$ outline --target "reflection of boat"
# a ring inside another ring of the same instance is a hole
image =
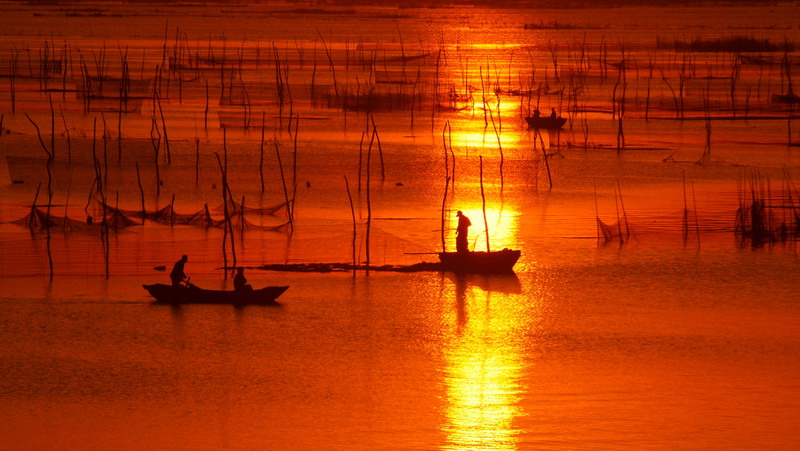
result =
[[[521,255],[521,251],[517,250],[511,250],[506,248],[500,251],[486,252],[443,252],[438,254],[444,270],[462,273],[506,273],[513,272],[513,267]]]
[[[522,289],[520,281],[516,273],[510,272],[499,274],[480,274],[456,273],[448,272],[446,277],[455,284],[457,290],[466,290],[467,287],[476,287],[485,292],[490,293],[513,294],[518,294],[522,293]]]
[[[289,288],[287,286],[270,286],[256,290],[238,291],[207,290],[192,285],[188,287],[175,287],[164,284],[142,285],[155,299],[157,303],[170,304],[220,304],[243,305],[281,305],[274,300]]]
[[[540,129],[561,129],[568,119],[559,117],[525,117],[526,122],[527,121],[529,128]]]

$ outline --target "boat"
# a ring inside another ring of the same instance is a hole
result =
[[[527,121],[529,128],[540,129],[548,129],[555,130],[560,129],[563,127],[567,120],[566,118],[558,117],[525,117],[526,122]]]
[[[170,285],[157,283],[143,286],[156,300],[155,302],[161,304],[227,304],[239,306],[250,305],[265,305],[276,306],[281,305],[275,300],[290,287],[287,286],[268,286],[260,289],[236,291],[212,290],[203,289],[194,285],[174,287]]]
[[[521,254],[521,250],[512,250],[506,248],[500,251],[493,251],[487,252],[483,251],[467,252],[444,252],[438,253],[438,255],[444,270],[459,273],[512,273],[515,265]]]
[[[791,104],[800,103],[800,96],[797,95],[790,91],[789,93],[785,94],[779,94],[773,93],[772,98],[774,103],[782,103]]]

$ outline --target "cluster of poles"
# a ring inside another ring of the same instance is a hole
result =
[[[712,119],[749,119],[759,114],[786,118],[789,145],[798,98],[792,85],[792,45],[757,42],[742,53],[735,42],[720,40],[717,47],[709,50],[708,43],[656,42],[643,62],[621,41],[616,53],[604,38],[597,44],[578,39],[560,43],[548,42],[545,49],[522,48],[499,55],[471,55],[443,41],[409,51],[398,25],[395,45],[346,40],[343,45],[333,46],[333,38],[318,31],[312,45],[299,39],[292,43],[249,41],[233,44],[224,37],[202,43],[176,28],[172,39],[166,24],[161,49],[135,51],[117,42],[116,49],[106,47],[83,49],[66,40],[61,45],[50,39],[33,51],[12,46],[5,61],[0,60],[0,77],[8,78],[11,113],[16,114],[20,89],[30,90],[32,85],[47,95],[50,111],[50,144],[46,143],[38,124],[26,114],[46,155],[48,216],[53,195],[52,167],[55,160],[56,110],[52,97],[62,94],[58,110],[66,139],[68,163],[72,164],[72,138],[63,107],[70,104],[66,94],[74,92],[84,116],[101,112],[103,153],[101,162],[96,148],[97,118],[93,119],[92,144],[93,189],[107,206],[108,149],[112,135],[104,113],[116,113],[117,159],[123,161],[123,118],[140,116],[144,103],[149,101],[149,138],[153,151],[156,194],[162,187],[161,164],[172,164],[171,138],[164,104],[183,106],[185,96],[202,97],[203,128],[207,133],[212,102],[217,104],[223,133],[223,156],[215,155],[221,174],[226,227],[223,242],[223,258],[228,268],[228,252],[236,266],[235,236],[227,206],[233,199],[227,166],[227,131],[229,127],[260,128],[260,186],[264,193],[264,146],[273,145],[278,160],[290,225],[294,227],[294,199],[297,188],[297,139],[301,109],[330,108],[340,111],[346,123],[348,112],[362,113],[366,121],[359,148],[358,189],[361,193],[365,140],[366,145],[367,262],[371,221],[370,184],[373,145],[378,149],[382,181],[386,177],[381,142],[373,114],[394,110],[408,111],[409,125],[414,129],[417,113],[428,109],[432,131],[439,115],[481,111],[487,131],[490,124],[497,141],[502,186],[504,165],[502,139],[504,102],[517,98],[519,117],[525,117],[547,104],[568,117],[572,136],[579,127],[585,149],[590,148],[589,113],[608,113],[617,125],[616,150],[626,149],[624,120],[636,113],[645,120],[670,118],[672,108],[675,120],[693,119],[692,112],[700,112],[705,122],[706,142],[701,164],[711,155]],[[292,181],[286,180],[278,139],[266,141],[267,112],[276,110],[277,128],[286,127],[293,142]],[[443,129],[446,187],[455,185],[455,157],[449,137],[451,129],[448,121]],[[551,189],[553,182],[542,136],[535,132],[533,147],[540,143]],[[200,174],[200,138],[196,138],[195,182]],[[241,120],[234,124],[223,123],[223,117],[230,108]],[[144,211],[144,193],[137,161],[137,182]],[[108,276],[108,232],[102,227]],[[344,178],[348,195],[356,224],[349,181]],[[48,230],[48,257],[51,279],[53,273]],[[7,130],[0,114],[0,133]],[[660,92],[657,103],[653,98],[654,90]]]

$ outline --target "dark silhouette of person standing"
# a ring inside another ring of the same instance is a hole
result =
[[[458,220],[458,224],[456,232],[456,246],[457,252],[469,252],[468,245],[468,228],[472,225],[470,219],[466,216],[460,210],[457,212]]]
[[[557,118],[557,114],[554,108],[551,108],[551,111],[550,118]]]
[[[184,272],[184,266],[188,259],[188,256],[184,254],[174,265],[170,275],[171,282],[173,287],[177,287],[181,286],[181,282],[185,280],[187,276]]]
[[[247,284],[247,280],[243,273],[244,269],[243,267],[237,267],[237,272],[234,278],[234,291],[248,291],[253,290],[251,286]]]

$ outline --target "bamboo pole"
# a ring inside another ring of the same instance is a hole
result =
[[[374,116],[370,115],[371,120],[373,128],[373,137],[376,139],[378,147],[381,166],[381,181],[385,180],[385,169],[381,143],[380,139],[374,119]]]
[[[599,246],[600,242],[601,229],[600,225],[599,210],[597,195],[596,178],[594,184],[594,198],[595,202],[596,220],[596,230],[597,242],[597,246]]]
[[[283,170],[278,141],[273,138],[273,142],[275,149],[281,175],[282,182],[284,195],[287,208],[287,213],[291,229],[293,230],[294,224],[292,212],[289,202],[288,191],[287,191],[285,175]]]
[[[158,125],[154,117],[153,119],[152,117],[150,135],[151,139],[151,143],[153,147],[154,151],[154,161],[156,180],[156,192],[157,198],[160,193],[161,180],[160,175],[159,160],[159,156],[161,141],[161,135],[158,129]]]
[[[108,132],[107,125],[104,113],[101,113],[101,117],[103,122],[103,132],[102,136],[103,148],[103,162],[104,164],[103,183],[107,185],[108,169]]]
[[[700,248],[701,243],[700,240],[700,236],[699,221],[697,207],[697,206],[695,193],[693,181],[691,184],[692,190],[693,201],[696,226],[697,237],[698,251]]]
[[[504,165],[504,155],[501,141],[499,132],[494,120],[493,115],[489,110],[489,114],[494,129],[498,145],[500,156],[500,165],[499,169],[500,173],[501,189],[502,192],[504,185],[504,171],[503,173]]]
[[[39,127],[30,117],[26,112],[25,115],[26,117],[36,129],[37,135],[42,148],[45,152],[47,156],[46,167],[48,178],[47,187],[48,201],[46,209],[46,218],[45,222],[46,236],[46,247],[48,262],[49,274],[49,280],[53,281],[53,262],[51,248],[50,215],[53,194],[52,187],[52,167],[54,156],[52,149],[48,149],[43,140]],[[38,188],[37,190],[37,198],[38,196]],[[35,209],[31,210],[34,213]],[[52,109],[52,102],[51,104],[51,111]],[[34,202],[34,208],[35,208],[35,200]]]
[[[170,147],[167,129],[164,115],[160,99],[160,97],[156,91],[154,94],[158,108],[161,120],[164,140],[165,146],[165,151],[167,159],[167,163],[171,165],[171,156]]]
[[[223,129],[223,154],[224,160],[223,177],[223,194],[225,197],[225,204],[229,201],[233,204],[233,197],[229,186],[228,169],[227,135],[227,129]],[[230,214],[226,206],[226,223],[230,235],[231,249],[231,253],[233,265],[231,265],[235,268],[237,264],[237,260],[235,244],[235,236]]]
[[[448,188],[450,183],[450,179],[449,175],[446,175],[446,181],[441,211],[441,237],[442,253],[446,252],[446,238],[445,234],[446,226],[446,203],[448,192]]]
[[[299,113],[295,119],[294,125],[295,125],[293,145],[293,152],[292,187],[292,201],[291,205],[287,205],[287,210],[291,208],[291,216],[294,217],[294,209],[296,205],[297,181],[297,173],[298,167],[297,162],[298,148],[297,144],[299,123]]]
[[[195,185],[199,184],[199,170],[200,150],[200,142],[199,138],[195,138]]]
[[[264,152],[265,130],[265,111],[262,111],[261,132],[260,146],[259,150],[260,154],[259,167],[260,181],[261,193],[264,193],[265,189],[264,175],[263,171],[264,161]]]
[[[547,153],[546,152],[544,144],[542,139],[542,149],[543,157],[544,159],[547,172],[549,184],[549,188],[551,191],[553,186],[549,162],[549,157]],[[535,145],[535,135],[534,137],[534,147]],[[539,133],[538,130],[534,133]]]
[[[367,210],[366,233],[365,237],[366,253],[366,274],[369,275],[370,263],[370,239],[372,215],[371,202],[371,156],[372,142],[371,142],[367,153],[366,176],[366,188]],[[373,138],[375,135],[375,131],[373,127]]]
[[[140,193],[142,213],[142,225],[144,225],[146,216],[145,201],[144,193],[141,181],[140,172],[138,162],[135,163],[137,178],[137,183]]]
[[[205,97],[204,120],[204,129],[206,132],[208,128],[208,124],[209,102],[209,92],[208,79],[206,79],[205,82]]]
[[[368,124],[366,131],[362,131],[361,138],[359,145],[358,166],[357,189],[357,191],[360,195],[362,188],[363,159],[363,144],[365,136],[368,131]]]
[[[223,236],[222,243],[223,265],[224,278],[227,280],[228,260],[227,248],[228,228],[228,220],[229,216],[227,191],[226,189],[225,170],[221,160],[219,154],[215,152],[215,156],[219,165],[222,177],[222,186],[223,208],[224,219],[223,220]]]
[[[68,161],[71,166],[72,161],[71,154],[71,137],[70,132],[62,109],[60,105],[59,107],[61,116],[67,140]],[[0,134],[2,134],[2,118],[0,118]]]
[[[344,178],[350,207],[353,227],[352,242],[352,258],[354,274],[356,270],[357,264],[356,250],[357,232],[357,227],[356,218],[352,196],[350,191],[348,179],[345,174]]]
[[[482,202],[482,209],[484,221],[485,228],[485,232],[486,244],[487,252],[491,252],[490,245],[488,225],[488,221],[486,213],[486,202],[483,181],[483,163],[482,156],[479,156],[480,168],[480,183]]]

